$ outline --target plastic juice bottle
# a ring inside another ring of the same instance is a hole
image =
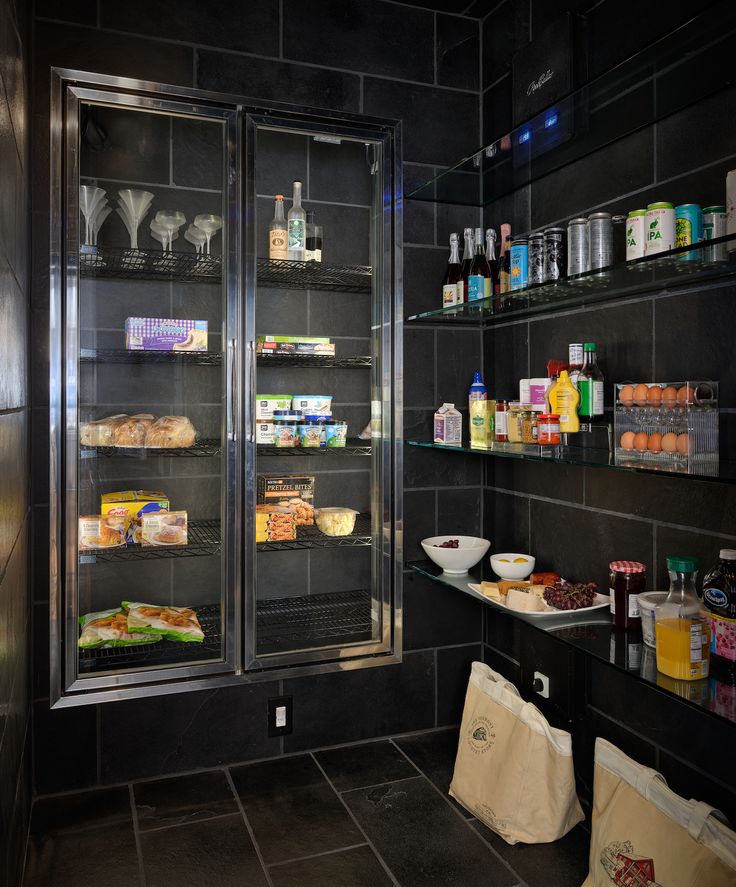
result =
[[[703,606],[696,594],[695,583],[699,563],[696,558],[673,556],[667,558],[667,565],[671,583],[668,597],[655,608],[656,657],[658,670],[670,677],[680,680],[698,680],[709,676],[709,666],[711,625],[709,614],[703,610]]]
[[[732,682],[736,679],[736,549],[721,549],[719,556],[719,563],[708,572],[703,581],[703,602],[710,612],[711,620],[711,660],[714,673]]]
[[[475,372],[473,380],[469,390],[469,407],[470,441],[471,448],[488,448],[492,441],[490,432],[491,428],[489,417],[489,405],[487,389],[482,380],[480,372]]]
[[[580,394],[570,380],[567,369],[561,369],[558,380],[549,391],[549,397],[551,412],[560,416],[560,432],[565,433],[571,433],[578,432],[580,427],[578,415],[578,408],[580,401]]]

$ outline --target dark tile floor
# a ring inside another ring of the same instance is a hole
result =
[[[389,887],[578,887],[586,877],[589,836],[583,825],[555,844],[509,846],[448,797],[458,731],[449,729],[294,755],[261,762],[37,800],[34,808],[24,887],[77,887],[80,883],[115,887]]]

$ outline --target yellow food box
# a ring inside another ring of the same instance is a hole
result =
[[[275,541],[294,541],[297,537],[297,522],[296,515],[287,508],[262,504],[256,507],[256,543]]]
[[[170,503],[164,492],[139,490],[106,493],[101,496],[101,512],[103,516],[121,517],[127,519],[126,530],[126,544],[140,543],[141,539],[141,518],[143,514],[152,514],[170,511]]]

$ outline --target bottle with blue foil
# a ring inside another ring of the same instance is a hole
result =
[[[475,250],[468,277],[468,302],[489,298],[492,294],[492,275],[490,266],[485,254],[483,229],[478,227],[475,231]]]
[[[471,448],[488,448],[493,440],[493,425],[491,421],[490,404],[487,389],[483,382],[481,372],[475,372],[473,380],[469,390],[469,416],[470,444]]]

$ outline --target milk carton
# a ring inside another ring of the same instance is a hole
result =
[[[444,403],[437,411],[434,415],[434,441],[435,443],[458,447],[462,445],[462,416],[452,403]]]

